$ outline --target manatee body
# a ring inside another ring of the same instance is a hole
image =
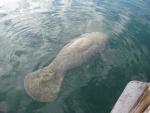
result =
[[[104,50],[105,44],[108,38],[107,34],[96,32],[92,32],[94,33],[90,33],[84,34],[74,39],[64,46],[50,65],[44,68],[37,71],[31,73],[26,76],[24,82],[24,86],[26,91],[30,96],[36,100],[43,102],[46,102],[54,100],[57,96],[60,89],[61,84],[64,76],[67,71],[80,65],[86,62],[93,56],[97,53],[102,52],[100,51]]]

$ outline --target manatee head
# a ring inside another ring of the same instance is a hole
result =
[[[30,96],[36,100],[40,101],[41,102],[46,102],[51,101],[55,99],[56,99],[57,96],[60,89],[60,88],[62,81],[63,77],[59,72],[55,71],[49,71],[49,69],[48,68],[44,68],[35,72],[33,72],[27,75],[24,80],[24,86],[26,91]]]

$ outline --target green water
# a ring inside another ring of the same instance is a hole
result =
[[[86,2],[83,0],[42,0],[44,1],[36,0],[6,0],[4,1],[0,1],[0,113],[109,113],[128,82],[132,80],[138,80],[148,82],[150,82],[150,6],[150,0],[118,0],[114,1],[110,0],[86,0]],[[24,90],[23,82],[26,75],[31,72],[42,68],[50,64],[62,47],[68,42],[76,37],[88,32],[104,32],[109,34],[109,38],[104,52],[95,56],[95,57],[85,64],[75,69],[69,71],[66,75],[63,82],[57,99],[47,103],[43,103],[33,100]]]

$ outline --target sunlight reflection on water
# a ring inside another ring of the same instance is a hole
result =
[[[102,112],[106,113],[110,111],[127,82],[134,79],[135,80],[149,81],[150,51],[149,39],[150,33],[150,13],[149,15],[150,8],[149,6],[150,2],[147,0],[144,3],[142,0],[136,1],[130,0],[126,1],[120,0],[113,1],[103,0],[87,0],[86,2],[82,0],[10,0],[1,0],[0,3],[0,75],[0,112],[7,113],[35,113],[48,113],[49,111],[55,113],[72,113],[76,112],[83,113],[95,113]],[[106,50],[95,59],[84,65],[68,73],[63,83],[58,99],[52,102],[46,103],[40,103],[31,99],[26,93],[23,86],[24,77],[29,73],[38,69],[40,69],[50,64],[62,47],[68,42],[78,36],[88,32],[104,32],[109,34],[110,38]]]

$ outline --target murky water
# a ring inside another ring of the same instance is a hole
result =
[[[126,85],[130,80],[137,80],[150,82],[150,6],[150,0],[144,0],[86,0],[86,2],[83,0],[1,0],[0,3],[0,113],[109,113]],[[66,75],[57,99],[48,103],[42,103],[34,100],[24,91],[23,82],[26,75],[31,72],[42,68],[50,64],[62,47],[71,40],[80,35],[89,32],[103,32],[108,33],[110,37],[105,50],[102,54],[98,54],[95,58],[83,65],[70,71]]]

